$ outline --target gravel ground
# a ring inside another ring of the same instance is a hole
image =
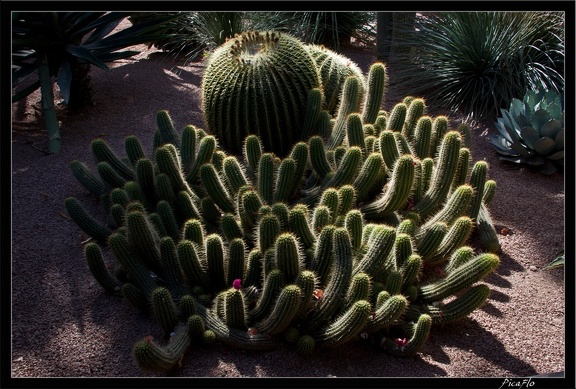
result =
[[[574,365],[565,366],[566,348],[573,353],[573,341],[565,341],[565,269],[541,270],[557,253],[564,249],[564,174],[544,176],[525,167],[500,162],[485,136],[495,129],[490,122],[473,127],[472,158],[489,162],[489,177],[497,181],[498,189],[490,208],[496,226],[509,228],[510,234],[501,236],[501,265],[486,281],[493,289],[488,303],[461,322],[434,329],[423,350],[415,357],[404,359],[392,357],[368,344],[356,344],[301,357],[288,347],[265,353],[244,352],[221,346],[193,350],[183,359],[181,368],[165,375],[140,372],[130,354],[135,342],[149,335],[160,337],[158,326],[119,297],[106,295],[90,274],[84,261],[81,242],[87,238],[67,215],[64,206],[65,197],[75,196],[94,214],[103,216],[100,205],[71,174],[69,163],[75,159],[94,165],[89,148],[90,140],[103,136],[115,150],[123,150],[123,140],[127,135],[136,134],[147,150],[151,151],[156,111],[167,108],[178,128],[190,123],[202,127],[199,87],[203,68],[202,63],[185,64],[167,60],[145,46],[140,46],[144,51],[133,59],[118,61],[111,72],[92,69],[96,105],[75,116],[62,115],[62,152],[51,155],[45,154],[47,135],[36,118],[38,93],[12,106],[12,301],[11,376],[18,385],[34,385],[36,381],[21,382],[20,378],[123,377],[316,377],[365,377],[362,381],[340,381],[339,386],[391,386],[384,378],[400,378],[398,385],[429,387],[428,377],[467,378],[464,384],[476,387],[518,387],[524,377],[567,371],[566,378],[533,378],[534,387],[574,387]],[[366,70],[375,59],[370,53],[348,50],[346,54]],[[391,85],[388,91],[386,109],[400,101],[407,94]],[[189,384],[230,385],[228,380],[198,380]],[[294,386],[308,385],[313,381],[294,380]],[[71,381],[61,380],[58,385],[69,386]],[[147,381],[141,385],[155,385],[158,381]],[[129,382],[112,381],[120,387]],[[459,117],[451,115],[452,122],[458,123]],[[271,380],[252,384],[273,384]],[[450,386],[452,381],[443,381],[441,385]]]

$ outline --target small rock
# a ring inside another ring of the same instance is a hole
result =
[[[533,265],[532,265],[528,268],[532,271],[537,271],[537,267]]]

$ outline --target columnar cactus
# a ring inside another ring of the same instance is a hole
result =
[[[135,137],[125,139],[127,158],[122,159],[100,140],[95,141],[99,178],[84,162],[74,161],[70,167],[79,181],[102,200],[109,218],[103,223],[90,215],[73,196],[65,202],[72,219],[97,242],[88,242],[84,254],[90,271],[106,292],[120,294],[141,311],[151,313],[164,333],[173,333],[172,342],[164,347],[149,340],[138,342],[133,353],[142,369],[170,369],[194,342],[208,344],[213,340],[247,350],[271,350],[285,340],[303,354],[368,337],[390,354],[400,356],[414,355],[422,347],[434,325],[463,319],[489,299],[489,287],[481,283],[500,263],[493,250],[499,244],[487,212],[496,184],[488,178],[488,165],[482,161],[472,164],[472,155],[460,131],[450,130],[445,117],[426,117],[422,99],[412,98],[397,104],[390,113],[375,109],[386,77],[382,66],[372,66],[362,115],[351,110],[352,102],[362,101],[352,76],[339,108],[347,114],[337,117],[305,141],[295,140],[279,154],[273,152],[263,137],[254,133],[236,141],[240,152],[223,148],[219,138],[188,125],[179,134],[166,111],[159,111],[153,156],[146,156]],[[238,58],[240,68],[269,60],[267,56],[278,55],[283,34],[253,34],[231,40],[226,49]],[[491,249],[486,253],[470,246],[469,237],[475,230]],[[100,246],[108,245],[117,265],[115,271],[109,271]],[[213,113],[211,120],[233,120],[236,127],[247,117],[237,111],[239,118]],[[327,129],[329,134],[327,143],[320,134]]]

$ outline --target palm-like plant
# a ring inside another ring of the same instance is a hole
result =
[[[54,105],[53,80],[56,80],[65,104],[71,109],[81,109],[83,103],[91,102],[91,88],[89,74],[91,64],[108,71],[107,63],[120,59],[131,57],[139,52],[131,50],[117,51],[135,45],[145,43],[162,36],[166,18],[145,23],[113,33],[111,32],[131,13],[121,12],[16,12],[12,14],[12,87],[15,92],[11,101],[16,102],[40,88],[43,111],[49,136],[48,153],[58,152],[60,148],[59,126]],[[35,74],[37,79],[31,80]]]
[[[209,52],[222,44],[229,38],[242,31],[242,27],[244,12],[198,12],[183,12],[180,17],[168,23],[168,30],[171,34],[169,39],[162,39],[152,42],[157,47],[167,53],[176,57],[181,56],[188,61],[194,60],[204,52]],[[153,20],[158,18],[162,18],[175,13],[159,12],[141,12],[133,14],[129,19],[134,25],[144,22]]]
[[[497,115],[499,108],[508,106],[513,97],[523,95],[525,90],[562,90],[564,81],[563,71],[564,61],[564,19],[562,13],[554,12],[441,12],[435,13],[424,13],[418,16],[416,22],[404,36],[404,44],[413,48],[403,59],[405,63],[397,77],[397,81],[409,88],[415,93],[427,96],[428,103],[456,110],[461,110],[475,118],[491,118]]]

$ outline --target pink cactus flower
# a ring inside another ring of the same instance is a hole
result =
[[[407,339],[405,338],[399,339],[401,338],[398,338],[393,341],[395,342],[397,346],[401,347],[405,346],[406,342],[407,344]]]
[[[241,288],[241,279],[235,279],[232,284],[233,288],[237,290]]]

